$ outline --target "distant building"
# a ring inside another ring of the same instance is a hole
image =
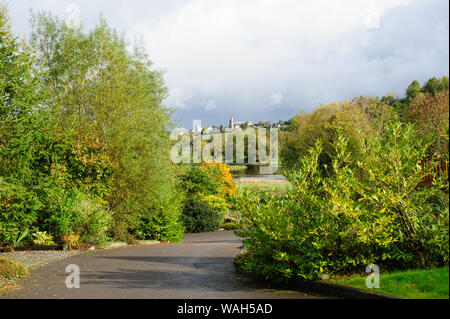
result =
[[[235,121],[233,116],[231,116],[229,123],[229,124],[228,128],[233,129],[241,129],[247,126],[247,127],[254,126],[254,123],[253,123],[249,121]]]
[[[232,115],[229,122],[229,128],[233,129],[234,127],[234,119]]]
[[[203,128],[202,127],[202,132],[205,133],[211,133],[213,131],[214,127],[212,126],[207,126]]]

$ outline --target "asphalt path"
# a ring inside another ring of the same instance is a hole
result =
[[[189,234],[179,243],[133,246],[87,252],[83,254],[56,261],[33,270],[31,275],[19,280],[20,289],[11,291],[0,298],[47,299],[213,299],[292,299],[321,298],[319,296],[288,289],[272,288],[235,273],[233,265],[233,257],[242,250],[242,243],[231,230],[212,233]],[[80,288],[67,288],[66,283],[67,276],[71,274],[66,272],[66,267],[71,264],[77,265],[80,272]]]

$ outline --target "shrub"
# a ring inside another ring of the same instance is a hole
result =
[[[225,214],[224,209],[226,202],[221,198],[213,195],[205,196],[200,194],[187,199],[183,213],[183,221],[187,232],[191,233],[204,232],[210,232],[219,230],[223,222]]]
[[[236,255],[233,261],[234,266],[236,267],[237,271],[243,273],[247,272],[246,267],[246,265],[249,265],[253,258],[252,254],[250,252],[246,251],[244,252],[242,252]]]
[[[48,246],[55,245],[55,243],[53,239],[53,236],[49,234],[46,233],[48,232],[38,232],[32,235],[35,239],[33,240],[33,244],[39,246]]]
[[[80,237],[78,234],[71,234],[69,235],[63,235],[61,238],[61,240],[64,245],[65,249],[69,249],[70,250],[79,246],[80,242],[79,243]]]
[[[129,231],[138,239],[146,240],[153,239],[165,242],[176,242],[181,240],[184,234],[185,228],[184,230],[181,213],[181,205],[183,200],[183,196],[174,192],[168,191],[158,206],[153,209],[149,210],[144,214],[141,214],[135,226]]]
[[[62,239],[66,236],[71,235],[78,234],[80,238],[80,243],[87,244],[101,245],[108,241],[108,232],[111,221],[111,217],[102,204],[100,200],[88,196],[76,189],[65,191],[61,193],[59,199],[54,202],[50,208],[52,212],[48,220],[48,226],[57,237]]]
[[[227,164],[219,163],[211,162],[213,163],[202,163],[202,169],[207,171],[213,176],[215,181],[220,185],[220,191],[218,195],[222,197],[222,198],[226,198],[230,196],[236,196],[236,187],[229,167]]]
[[[182,192],[185,193],[187,197],[200,193],[210,195],[215,194],[219,194],[221,190],[221,185],[217,182],[216,177],[213,173],[204,166],[195,165],[185,167],[180,177],[180,185],[179,187]]]
[[[79,234],[81,243],[98,245],[100,246],[106,243],[109,239],[108,233],[111,223],[111,217],[108,211],[107,211],[99,200],[93,199],[86,196],[85,198],[81,199],[76,207],[77,218],[73,227],[74,233]]]
[[[235,196],[236,190],[229,168],[224,164],[209,164],[203,163],[200,165],[196,165],[185,167],[180,179],[180,188],[185,195],[182,219],[187,232],[205,232],[218,230],[223,222],[226,213],[229,208],[229,199]]]
[[[226,230],[237,230],[242,228],[243,224],[237,221],[227,221],[222,224],[222,228],[224,228]]]
[[[22,265],[19,263],[15,261],[13,261],[3,257],[0,257],[0,277],[2,277],[8,279],[16,279],[24,276],[28,274],[28,270]]]
[[[292,185],[289,189],[287,197],[281,199],[271,194],[259,194],[244,192],[238,201],[236,209],[241,213],[246,227],[238,234],[245,238],[244,245],[251,255],[243,269],[277,281],[283,281],[295,278],[316,279],[321,273],[338,274],[355,271],[373,263],[377,264],[383,269],[443,266],[448,263],[448,205],[435,199],[443,196],[445,181],[435,178],[432,187],[420,187],[420,183],[430,171],[424,169],[422,160],[427,153],[431,141],[416,138],[413,127],[396,121],[386,127],[385,132],[380,136],[361,140],[361,152],[364,162],[357,163],[364,174],[356,174],[352,167],[346,139],[339,133],[334,145],[334,151],[330,154],[331,164],[324,167],[326,174],[320,171],[319,157],[323,150],[320,140],[309,154],[301,159],[300,166],[287,176]]]

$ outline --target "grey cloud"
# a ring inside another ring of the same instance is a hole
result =
[[[237,119],[254,121],[288,119],[295,115],[299,108],[311,110],[323,104],[345,100],[360,95],[384,95],[389,91],[401,96],[411,80],[425,81],[429,77],[447,75],[449,66],[449,21],[447,0],[351,0],[285,1],[189,0],[164,2],[158,1],[108,1],[104,0],[60,1],[13,0],[9,5],[14,31],[21,33],[29,32],[26,20],[30,6],[36,10],[51,10],[64,17],[66,4],[74,3],[80,6],[82,20],[88,28],[97,21],[100,11],[111,25],[121,31],[143,36],[145,45],[156,67],[165,70],[165,79],[172,95],[164,103],[176,108],[175,118],[180,119],[185,127],[191,127],[193,119],[201,119],[204,124],[226,124],[231,114]]]

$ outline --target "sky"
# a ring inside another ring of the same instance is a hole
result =
[[[203,125],[226,125],[232,115],[236,121],[274,121],[291,119],[299,110],[311,111],[322,105],[347,100],[357,96],[383,96],[389,93],[402,97],[406,88],[414,79],[423,84],[429,77],[449,75],[449,0],[194,0],[172,0],[168,1],[142,0],[9,0],[9,9],[13,30],[17,35],[29,37],[30,29],[29,21],[30,11],[50,11],[65,19],[73,15],[75,7],[78,11],[81,22],[86,30],[91,29],[102,15],[110,25],[130,39],[141,39],[156,69],[164,71],[164,78],[170,94],[163,104],[176,110],[172,118],[181,127],[192,128],[192,120],[201,120]]]

